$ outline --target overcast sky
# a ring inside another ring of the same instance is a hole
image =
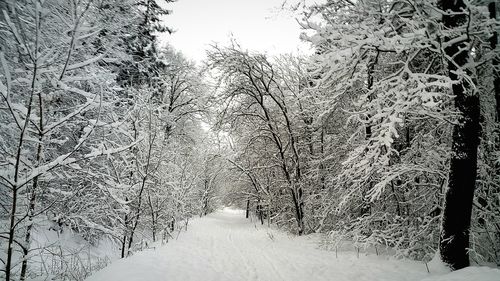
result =
[[[165,17],[165,24],[176,31],[173,35],[163,34],[161,40],[168,42],[177,49],[181,51],[189,58],[199,62],[205,58],[205,51],[213,41],[227,46],[231,36],[245,49],[254,50],[267,53],[271,55],[308,50],[308,45],[300,41],[299,37],[301,30],[292,13],[279,10],[283,0],[179,0],[167,6],[173,13]]]

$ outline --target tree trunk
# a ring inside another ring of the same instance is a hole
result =
[[[263,206],[261,205],[260,198],[259,201],[257,203],[256,209],[257,215],[261,223],[261,225],[264,225],[264,221]]]
[[[471,87],[457,75],[466,63],[469,57],[467,45],[469,41],[452,44],[444,50],[446,55],[453,60],[448,63],[449,76],[454,83],[452,88],[455,99],[455,105],[461,114],[458,124],[453,126],[452,145],[452,154],[450,162],[449,183],[445,195],[444,211],[442,218],[442,227],[439,247],[442,261],[449,265],[453,270],[457,270],[469,266],[469,257],[468,253],[469,241],[469,230],[471,222],[472,203],[477,173],[477,151],[479,143],[479,123],[480,109],[478,96],[470,93]],[[443,21],[446,28],[453,29],[465,23],[468,17],[460,11],[467,9],[465,3],[461,0],[442,0],[441,4],[444,11],[451,11],[453,15],[443,15]]]
[[[33,228],[33,219],[35,211],[36,203],[36,193],[39,186],[39,176],[36,176],[33,180],[32,188],[29,195],[29,205],[27,215],[28,223],[26,228],[22,262],[20,276],[20,280],[23,281],[26,279],[26,275],[28,266],[28,256],[30,248],[31,240],[31,232]],[[37,150],[36,161],[38,166],[40,166],[42,162],[43,141],[44,137],[43,131],[44,129],[43,99],[41,93],[39,91],[38,95],[39,123],[39,142],[37,146]]]
[[[208,213],[208,206],[209,202],[208,201],[208,197],[205,198],[204,209],[204,215],[205,217]]]
[[[500,62],[499,63],[498,53],[493,53],[497,55],[493,59],[492,63],[493,67],[494,75],[494,88],[496,104],[496,121],[500,124],[500,73],[494,70],[499,66]],[[497,46],[498,40],[498,34],[495,30],[490,38],[490,46],[493,51],[495,51]],[[492,19],[496,19],[496,7],[495,2],[491,2],[488,6],[490,17]]]
[[[124,233],[122,241],[121,256],[121,258],[124,258],[125,256],[125,251],[127,238],[128,228],[128,215],[126,214],[124,218],[125,233]],[[126,199],[127,201],[129,200],[127,199]]]
[[[247,199],[246,208],[246,217],[248,220],[249,216],[250,201],[250,200],[251,199]]]
[[[173,232],[175,229],[175,217],[172,217],[170,224],[170,232]]]
[[[5,281],[11,281],[11,270],[13,255],[13,246],[15,238],[15,231],[17,226],[16,217],[18,192],[20,187],[17,185],[20,175],[22,169],[21,165],[21,161],[23,146],[28,128],[29,123],[31,116],[32,106],[35,93],[35,89],[38,69],[38,64],[36,59],[33,61],[34,65],[29,100],[27,104],[27,111],[23,126],[20,133],[19,137],[14,169],[14,184],[12,187],[12,203],[9,218],[9,224],[7,248],[7,255],[5,265]],[[36,30],[35,47],[35,57],[38,57],[38,44],[39,32],[38,28],[39,20],[37,10],[36,22],[37,32]]]
[[[302,190],[300,189],[298,190],[299,194],[298,195],[293,186],[292,188],[291,186],[290,190],[294,205],[295,209],[295,213],[298,229],[298,235],[301,236],[304,232],[305,228],[303,218],[304,214],[303,213],[303,204],[301,203],[302,197]]]
[[[150,131],[149,139],[148,145],[149,143],[146,165],[145,170],[143,175],[140,189],[138,195],[138,201],[135,214],[131,219],[132,224],[132,228],[130,230],[129,236],[127,256],[130,252],[132,245],[135,231],[138,225],[140,217],[142,204],[142,195],[145,189],[151,163],[150,164],[151,159],[153,143],[156,136],[156,131],[154,135],[155,136],[151,136],[151,130],[152,123],[150,115],[149,126],[149,133]]]
[[[156,212],[155,212],[153,204],[149,191],[148,192],[148,204],[150,208],[151,214],[151,223],[152,237],[154,243],[156,240],[156,215],[155,217]],[[155,185],[156,187],[156,182]]]
[[[33,227],[33,221],[36,204],[36,193],[38,188],[39,182],[39,178],[38,176],[33,179],[33,183],[32,188],[30,192],[29,199],[29,205],[27,213],[27,219],[28,221],[25,234],[22,265],[21,264],[20,280],[22,281],[26,279],[26,275],[28,266],[28,256],[30,248],[31,240],[31,234]],[[37,162],[40,163],[41,159],[41,142],[38,146],[37,157]],[[40,142],[43,140],[40,136]]]

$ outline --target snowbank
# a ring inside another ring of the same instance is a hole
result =
[[[486,267],[480,267],[472,266],[463,269],[452,272],[446,274],[433,276],[421,280],[423,281],[500,281],[500,270],[498,269]]]

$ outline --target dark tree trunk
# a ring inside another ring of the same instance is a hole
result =
[[[172,219],[170,225],[170,230],[172,233],[175,229],[175,217],[172,217]]]
[[[442,229],[439,246],[442,261],[455,270],[469,266],[469,257],[468,253],[469,241],[469,230],[471,222],[472,203],[477,175],[477,151],[479,143],[479,135],[480,127],[479,123],[480,109],[478,96],[470,93],[470,86],[463,80],[459,81],[457,71],[465,65],[469,57],[467,45],[469,41],[452,44],[445,49],[446,56],[454,59],[448,65],[449,76],[454,83],[452,88],[455,99],[455,106],[461,114],[458,124],[453,126],[452,145],[452,154],[450,162],[449,183],[445,195],[444,211],[442,217]],[[465,10],[466,6],[463,0],[441,0],[442,10],[451,11],[456,14],[443,16],[443,22],[446,28],[452,29],[465,23],[467,19],[465,14],[461,14],[461,10]]]
[[[124,224],[125,232],[122,239],[121,256],[121,258],[124,258],[125,256],[125,251],[127,238],[128,228],[128,216],[126,213],[124,220]],[[127,201],[129,200],[127,199],[126,199]]]
[[[298,190],[299,194],[296,193],[293,187],[291,189],[290,187],[291,197],[292,197],[295,208],[295,214],[298,227],[298,235],[301,236],[304,232],[305,228],[304,226],[303,215],[304,217],[303,210],[303,204],[301,203],[302,197],[302,190],[300,189]]]
[[[205,217],[208,213],[208,198],[205,198],[204,209],[204,215]]]
[[[494,89],[496,102],[496,119],[500,124],[500,73],[496,71],[495,70],[499,65],[500,64],[498,56],[498,53],[494,53],[497,55],[493,58],[492,64],[494,69]],[[490,38],[490,46],[492,50],[495,50],[497,46],[498,40],[498,34],[495,30]],[[496,19],[496,7],[495,2],[491,2],[488,6],[490,17],[492,19]]]
[[[260,205],[260,201],[257,205],[257,214],[261,223],[262,226],[264,224],[263,215],[263,209],[261,203]]]
[[[121,258],[125,258],[125,250],[126,246],[127,236],[123,236],[122,242],[121,245],[122,243],[121,252]]]
[[[249,198],[248,200],[247,198],[246,209],[246,217],[248,220],[249,216],[250,202]]]

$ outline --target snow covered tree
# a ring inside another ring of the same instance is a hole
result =
[[[443,50],[448,59],[448,70],[454,96],[455,106],[461,116],[453,127],[452,148],[448,186],[446,192],[444,210],[442,220],[442,231],[440,241],[440,251],[442,259],[454,269],[460,269],[469,265],[469,258],[468,254],[470,223],[472,208],[472,203],[477,176],[477,153],[479,142],[479,130],[480,107],[478,93],[472,89],[472,79],[465,77],[469,71],[465,67],[470,55],[471,43],[468,30],[456,33],[456,28],[470,23],[470,10],[465,12],[467,5],[462,1],[450,1],[444,0],[440,2],[443,12],[443,27],[450,33],[444,40],[449,42]]]
[[[430,248],[436,248],[438,235],[435,230],[444,206],[442,242],[451,242],[446,237],[453,235],[465,254],[468,237],[457,238],[455,229],[466,235],[474,191],[479,130],[479,109],[476,67],[486,63],[489,51],[484,53],[485,57],[477,55],[490,35],[491,25],[481,5],[451,2],[464,7],[450,7],[451,3],[430,1],[392,2],[369,2],[329,1],[311,8],[313,16],[303,25],[314,32],[305,37],[317,48],[310,71],[317,91],[330,105],[322,115],[327,123],[337,116],[344,120],[350,136],[342,145],[348,153],[337,162],[340,168],[334,171],[333,189],[325,193],[333,202],[326,210],[322,224],[332,219],[333,237],[343,233],[360,241],[362,245],[383,243],[392,247],[410,249],[410,256],[424,259]],[[469,191],[467,196],[454,193],[454,185],[466,181],[456,181],[458,162],[469,172]],[[441,242],[442,258],[453,268],[461,268],[446,253]],[[442,204],[445,190],[459,199],[448,198],[450,205]],[[448,212],[455,204],[461,208],[460,212]],[[477,102],[462,102],[462,98],[475,100]],[[456,153],[458,148],[466,149],[465,153]],[[415,213],[412,209],[433,211]],[[455,12],[448,12],[449,8],[456,8]],[[344,226],[338,223],[338,219],[343,221]],[[472,107],[470,111],[464,104]]]
[[[188,201],[196,201],[195,185],[183,185],[182,199],[168,201],[169,195],[177,192],[176,187],[168,186],[168,173],[172,164],[181,165],[189,170],[188,181],[194,181],[196,170],[188,165],[189,156],[180,154],[177,160],[165,161],[170,152],[190,150],[192,137],[196,132],[205,101],[203,84],[194,66],[173,50],[159,51],[153,33],[165,31],[160,25],[160,16],[168,12],[153,1],[36,1],[2,1],[0,23],[0,92],[2,96],[0,113],[1,165],[0,181],[2,198],[0,244],[5,249],[0,256],[6,267],[0,275],[9,280],[17,278],[23,280],[38,274],[29,268],[34,251],[54,257],[49,248],[45,249],[32,241],[32,236],[48,225],[57,232],[72,231],[83,238],[90,244],[97,244],[106,236],[115,241],[122,240],[124,232],[127,246],[131,248],[135,230],[150,223],[155,240],[160,227],[171,222],[172,214],[181,208],[180,220],[189,218],[199,206]],[[147,73],[153,82],[138,84],[135,78],[122,76],[122,66],[132,61],[137,70],[154,68],[155,72]],[[148,42],[139,44],[144,55],[140,61],[130,53],[129,38],[132,33]],[[69,274],[62,262],[57,274]],[[144,207],[149,205],[152,214],[145,219],[148,213]],[[60,260],[65,250],[60,244]]]
[[[11,124],[1,131],[6,172],[2,175],[2,186],[11,191],[11,200],[3,206],[9,209],[8,229],[2,237],[6,239],[5,276],[8,281],[18,271],[21,280],[26,278],[32,230],[35,219],[55,205],[60,197],[51,202],[44,202],[49,196],[40,194],[68,192],[65,187],[53,189],[54,185],[72,181],[67,169],[80,171],[81,167],[77,162],[84,162],[88,159],[120,152],[129,148],[133,144],[129,142],[119,146],[107,143],[95,136],[114,127],[107,110],[115,101],[114,74],[103,65],[112,59],[108,52],[116,41],[110,36],[110,41],[97,47],[93,41],[103,25],[112,23],[118,28],[122,23],[102,16],[99,4],[92,1],[65,3],[57,1],[11,1],[4,7],[1,28],[4,35],[2,43],[2,83],[0,88],[6,110],[2,112],[2,124]],[[20,263],[14,262],[15,250],[21,250]]]
[[[244,51],[240,50],[238,45],[226,48],[213,48],[209,53],[209,63],[211,67],[221,73],[220,80],[223,86],[221,97],[221,121],[241,132],[248,131],[253,133],[244,135],[246,150],[255,146],[261,146],[262,153],[253,150],[257,157],[264,156],[261,160],[270,161],[258,164],[254,163],[251,165],[270,165],[273,169],[273,177],[281,175],[283,182],[278,188],[284,193],[288,193],[299,236],[305,232],[304,215],[304,194],[302,180],[302,162],[298,146],[295,120],[290,108],[289,99],[292,94],[283,79],[282,73],[262,54],[250,54]]]

